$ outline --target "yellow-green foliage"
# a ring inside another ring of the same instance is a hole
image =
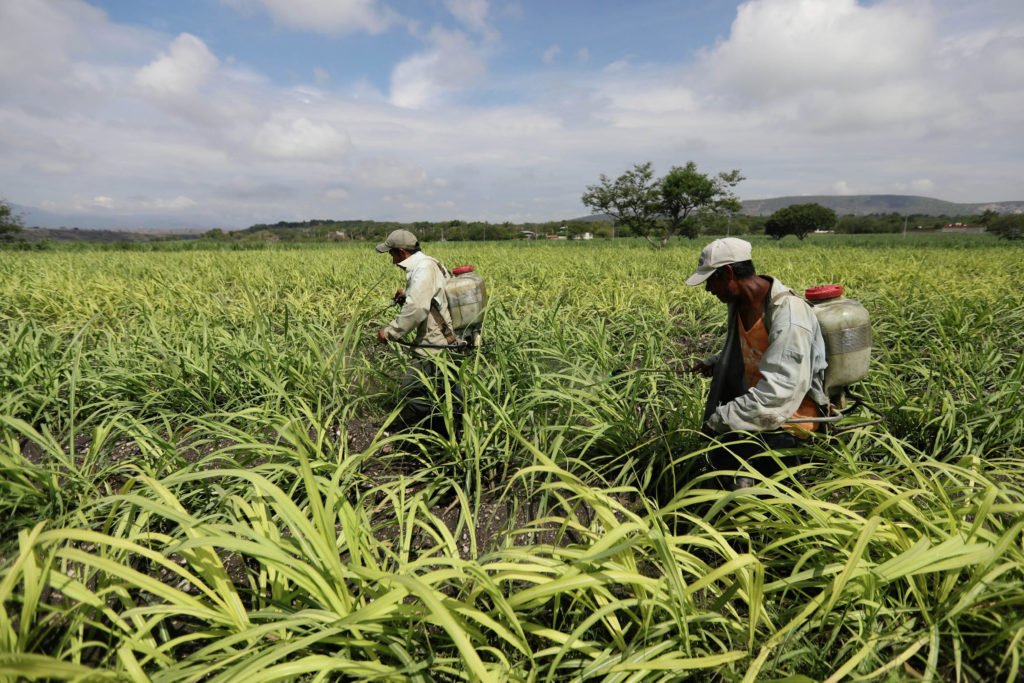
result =
[[[94,676],[138,680],[339,679],[600,680],[1016,680],[1024,647],[1024,360],[1024,249],[980,236],[812,237],[802,243],[755,241],[755,266],[798,289],[837,282],[872,312],[875,342],[870,377],[857,389],[887,421],[816,439],[801,451],[804,464],[738,493],[721,491],[704,459],[708,446],[696,432],[707,380],[651,371],[684,367],[720,344],[725,308],[701,290],[684,286],[703,243],[686,241],[657,252],[639,242],[430,244],[425,248],[451,267],[469,262],[486,278],[490,295],[484,351],[445,368],[467,393],[460,440],[434,434],[388,435],[396,379],[408,360],[373,341],[402,273],[364,243],[241,251],[3,253],[0,269],[0,680]],[[864,410],[850,424],[876,418]]]

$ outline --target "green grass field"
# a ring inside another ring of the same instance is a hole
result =
[[[446,370],[467,392],[463,437],[457,442],[429,433],[390,437],[391,407],[406,357],[373,341],[402,273],[365,243],[251,250],[0,252],[0,680],[497,680],[962,681],[1019,680],[1024,640],[1024,248],[982,236],[917,235],[753,240],[756,266],[796,289],[837,282],[872,312],[874,339],[871,374],[857,389],[885,420],[860,409],[842,433],[820,436],[805,448],[802,465],[736,494],[717,489],[697,432],[707,380],[650,370],[681,368],[720,345],[726,308],[701,289],[684,286],[705,240],[675,243],[658,252],[638,242],[427,244],[425,250],[452,267],[470,262],[486,278],[490,295],[484,352],[456,360]]]

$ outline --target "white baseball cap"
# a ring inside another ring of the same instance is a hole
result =
[[[724,265],[752,260],[752,248],[750,243],[741,239],[728,237],[715,240],[706,246],[700,254],[697,271],[686,280],[686,285],[695,286],[701,284],[714,273],[716,269]]]

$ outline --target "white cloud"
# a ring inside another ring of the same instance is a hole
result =
[[[434,107],[442,103],[446,97],[453,93],[481,82],[486,74],[486,67],[483,59],[475,45],[462,33],[435,28],[430,34],[430,40],[433,45],[431,50],[414,56],[398,64],[392,72],[390,101],[397,106],[410,109],[420,109]]]
[[[945,36],[937,55],[936,60],[942,70],[958,78],[964,87],[971,89],[982,87],[998,91],[1017,90],[1024,88],[1024,24],[1002,26],[950,36]]]
[[[268,121],[257,131],[251,147],[259,154],[275,159],[302,161],[338,161],[344,159],[349,153],[351,144],[348,135],[337,130],[328,123],[313,123],[309,119],[302,117],[286,122]]]
[[[696,111],[699,105],[693,92],[687,88],[668,84],[652,83],[647,81],[621,83],[606,94],[612,106],[625,111],[637,111],[656,114],[682,111]]]
[[[541,60],[546,64],[553,64],[556,58],[562,51],[559,45],[552,45],[542,52]]]
[[[377,34],[386,30],[399,19],[398,15],[389,9],[379,6],[376,0],[221,0],[226,4],[250,12],[256,7],[262,7],[277,23],[294,28],[329,34],[337,34],[342,35],[359,32]]]
[[[40,159],[26,162],[24,166],[24,170],[29,173],[45,176],[70,176],[82,172],[79,165],[64,161],[49,159]]]
[[[935,189],[935,183],[930,179],[917,179],[912,181],[910,186],[913,193],[923,195],[930,195]]]
[[[150,198],[144,197],[136,197],[129,199],[117,199],[104,195],[99,195],[85,202],[78,202],[73,205],[80,209],[87,208],[100,208],[106,210],[116,210],[123,213],[142,211],[180,211],[196,207],[196,202],[187,196],[182,195],[167,198],[157,197]],[[67,208],[56,206],[53,202],[49,202],[47,208],[54,209]]]
[[[582,64],[589,62],[591,55],[590,50],[585,47],[580,49],[576,52],[577,60]]]
[[[321,67],[314,67],[314,80],[318,85],[322,85],[326,83],[330,80],[330,76],[329,72],[325,69]]]
[[[63,73],[74,53],[88,46],[88,30],[104,24],[104,13],[84,3],[71,0],[60,5],[42,0],[6,0],[0,3],[0,27],[4,28],[0,42],[0,84],[8,79],[22,79],[28,76],[59,75]]]
[[[444,0],[444,4],[451,14],[465,26],[475,32],[483,34],[492,33],[487,21],[489,9],[488,0]]]
[[[841,180],[834,183],[833,188],[833,192],[838,195],[851,195],[858,194],[850,186],[846,181]]]
[[[154,209],[181,210],[191,208],[196,206],[196,202],[184,195],[180,195],[176,197],[167,199],[161,198],[155,199],[148,203]]]
[[[944,105],[942,95],[925,82],[917,80],[880,83],[876,86],[847,92],[825,91],[814,91],[792,100],[794,107],[791,122],[813,132],[829,134],[874,130],[897,125],[908,125],[927,120],[935,127],[945,121],[953,121],[956,126],[961,112],[958,102],[952,101]]]
[[[354,179],[356,183],[365,188],[395,190],[406,190],[415,188],[424,184],[428,178],[424,169],[413,163],[393,158],[379,158],[363,162],[356,170]]]
[[[202,40],[190,34],[184,33],[176,38],[171,45],[168,53],[162,54],[155,60],[137,72],[134,81],[137,85],[161,98],[171,99],[181,97],[190,97],[198,93],[199,89],[207,82],[219,66],[219,61]]]
[[[791,96],[795,91],[817,88],[850,90],[896,79],[918,72],[925,58],[926,49],[934,37],[934,22],[926,2],[879,2],[866,7],[852,0],[750,0],[739,7],[728,39],[703,55],[714,77],[742,94],[758,98]]]

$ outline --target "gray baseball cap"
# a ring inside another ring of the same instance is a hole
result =
[[[419,248],[418,238],[410,231],[402,229],[398,229],[390,233],[384,242],[376,246],[375,250],[380,253],[386,253],[391,249],[403,249],[408,251],[412,251]]]
[[[710,243],[701,252],[696,272],[686,280],[686,285],[695,286],[701,284],[718,268],[724,265],[752,260],[752,248],[750,243],[744,240],[736,238],[721,238]]]

